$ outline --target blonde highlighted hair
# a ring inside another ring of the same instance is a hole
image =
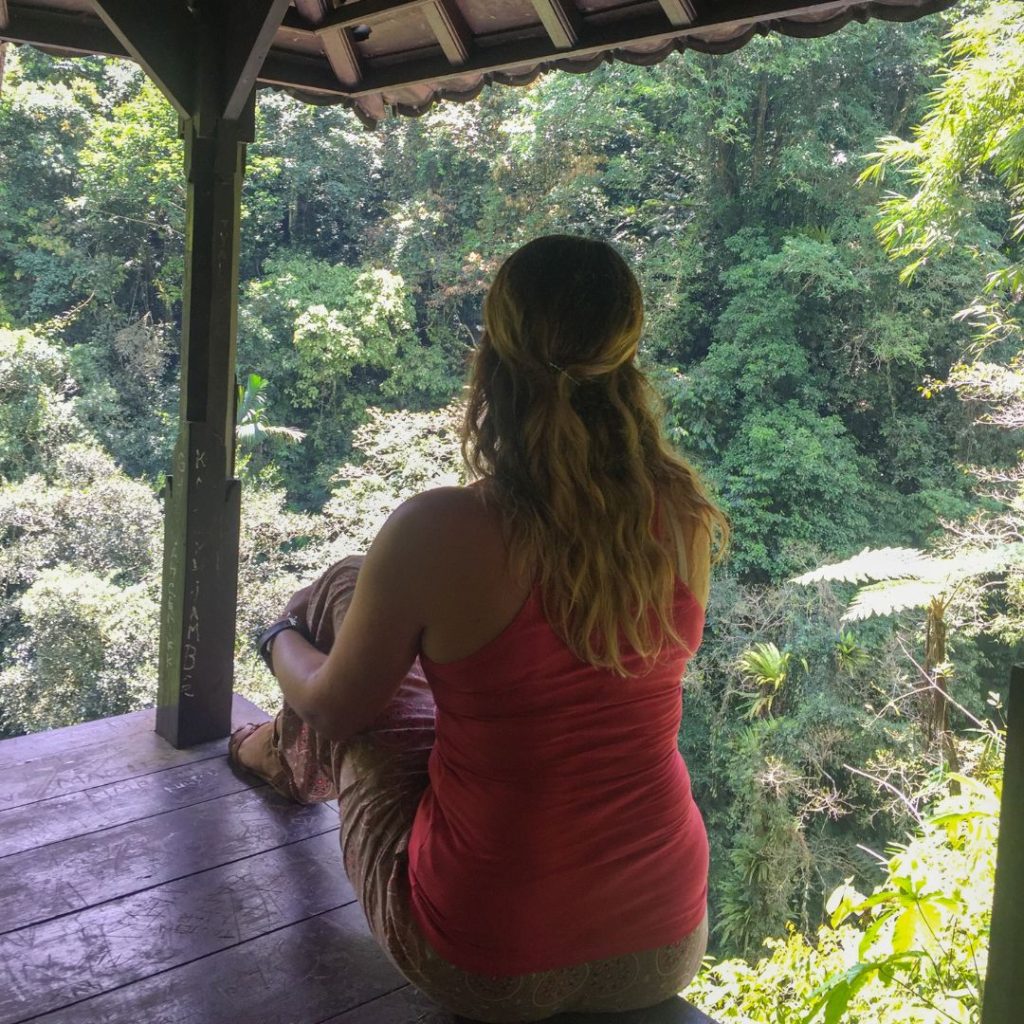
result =
[[[673,612],[676,578],[684,577],[702,543],[721,553],[728,539],[728,521],[708,497],[692,467],[669,447],[660,430],[660,407],[652,387],[634,363],[644,316],[639,284],[621,256],[606,243],[573,236],[555,235],[536,239],[516,251],[500,268],[484,301],[484,331],[472,365],[462,450],[470,469],[489,483],[486,491],[502,513],[512,564],[539,583],[548,620],[581,660],[626,676],[624,653],[630,648],[649,661],[667,645],[681,643]]]

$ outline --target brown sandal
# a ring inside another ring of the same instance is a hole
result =
[[[228,757],[230,762],[236,766],[244,770],[251,771],[247,766],[243,765],[239,759],[239,749],[243,742],[264,723],[254,723],[250,722],[243,725],[230,734],[228,748]]]
[[[239,751],[242,744],[261,726],[272,723],[273,719],[262,722],[245,724],[231,734],[228,747],[228,758],[230,763],[238,769],[260,778],[281,795],[294,802],[303,803],[296,790],[288,768],[283,765],[272,774],[266,774],[242,763],[239,758]]]

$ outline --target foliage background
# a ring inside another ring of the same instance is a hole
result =
[[[654,70],[606,64],[587,76],[547,75],[527,89],[489,89],[472,105],[440,105],[418,120],[392,119],[369,134],[343,109],[305,107],[278,93],[261,92],[245,187],[238,373],[265,379],[245,456],[236,685],[269,709],[277,691],[247,642],[296,588],[337,557],[365,547],[394,505],[424,487],[463,479],[456,441],[460,391],[488,280],[506,253],[534,235],[565,230],[612,240],[640,274],[648,310],[641,360],[663,396],[668,435],[700,468],[733,519],[735,546],[714,582],[703,647],[688,671],[682,744],[712,840],[712,952],[755,960],[771,935],[770,967],[721,966],[701,985],[702,999],[729,1020],[722,992],[749,985],[751,1019],[780,1020],[759,1003],[774,972],[813,962],[817,978],[850,963],[851,924],[826,925],[828,896],[842,883],[869,891],[878,883],[875,852],[903,839],[946,788],[922,696],[923,616],[913,611],[850,625],[840,619],[854,586],[795,586],[792,576],[872,546],[953,552],[1021,539],[1019,327],[1024,98],[1019,4],[973,3],[958,8],[956,36],[942,16],[903,26],[870,22],[817,41],[760,37],[735,54],[674,56]],[[9,53],[0,94],[0,730],[7,735],[120,712],[153,701],[161,534],[159,496],[176,426],[184,206],[180,145],[172,112],[136,69],[110,60],[51,58],[25,48]],[[963,764],[976,767],[974,720],[994,715],[1021,627],[1021,572],[1014,566],[964,587],[948,610],[952,729]],[[926,874],[969,840],[922,830]]]

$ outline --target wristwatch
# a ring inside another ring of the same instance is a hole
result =
[[[257,647],[262,658],[273,675],[273,670],[271,658],[271,651],[274,639],[283,631],[289,629],[295,629],[302,635],[308,638],[305,628],[296,614],[291,614],[273,623],[260,634],[257,640]]]

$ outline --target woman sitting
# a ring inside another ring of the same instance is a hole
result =
[[[462,447],[477,482],[419,493],[391,514],[364,558],[347,558],[295,596],[263,645],[286,702],[275,721],[237,731],[231,756],[298,801],[339,799],[343,860],[373,934],[406,978],[450,1011],[482,1021],[533,1021],[564,1011],[620,1011],[659,1003],[689,984],[705,951],[708,851],[705,830],[678,747],[682,671],[701,640],[712,548],[724,545],[728,527],[691,470],[663,441],[649,385],[634,363],[643,320],[640,287],[622,258],[604,242],[553,235],[525,244],[502,265],[484,302],[484,330],[472,370]]]

